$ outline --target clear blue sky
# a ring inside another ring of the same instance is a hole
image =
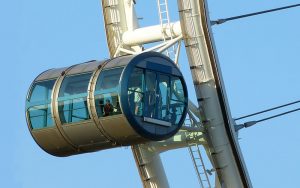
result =
[[[28,132],[25,117],[25,97],[32,80],[41,72],[50,68],[67,66],[93,59],[101,60],[109,57],[106,44],[102,14],[99,0],[66,0],[62,1],[56,0],[47,1],[33,0],[12,0],[0,2],[0,63],[2,70],[0,75],[1,89],[0,98],[2,99],[0,145],[1,150],[0,161],[0,187],[7,188],[59,188],[142,187],[130,148],[121,148],[65,158],[57,158],[49,155],[42,151],[33,140]],[[300,50],[300,7],[291,10],[283,11],[232,22],[219,26],[214,26],[213,31],[231,108],[233,116],[236,117],[300,99],[300,60],[299,56]],[[296,187],[299,183],[300,175],[299,171],[300,167],[300,112],[262,123],[254,127],[239,131],[240,143],[254,188],[267,188]],[[162,157],[169,180],[171,188],[197,187],[197,181],[187,149],[182,149],[165,153]],[[211,18],[221,18],[298,3],[297,1],[238,1],[222,2],[213,0],[209,1]],[[155,0],[147,1],[138,0],[138,16],[143,18],[142,25],[158,24],[158,16],[154,8]],[[176,19],[177,7],[171,4],[172,16]],[[187,59],[181,56],[181,63],[185,63]],[[190,84],[190,94],[194,89]]]

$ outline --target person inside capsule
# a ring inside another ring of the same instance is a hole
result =
[[[107,116],[112,115],[112,114],[114,110],[114,108],[112,104],[111,104],[109,99],[106,99],[106,103],[104,107],[104,116]]]
[[[142,112],[142,105],[141,107],[142,102],[140,101],[142,101],[142,97],[141,90],[139,87],[137,87],[133,90],[135,91],[134,94],[135,111],[135,115],[140,116]]]
[[[156,94],[156,75],[154,72],[148,71],[146,73],[146,95],[145,104],[148,108],[145,111],[145,116],[152,118],[155,118],[155,114]]]

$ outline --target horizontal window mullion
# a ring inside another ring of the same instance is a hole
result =
[[[184,105],[185,101],[173,99],[169,100],[172,101],[174,101],[179,103],[183,103]]]
[[[97,91],[96,90],[94,94],[95,96],[98,95],[96,96],[100,95],[109,94],[113,93],[118,93],[118,89],[112,88],[114,89],[109,89]],[[117,95],[119,94],[115,94]]]
[[[88,93],[83,93],[85,94],[79,94],[62,97],[59,97],[58,100],[60,102],[69,100],[82,99],[86,99],[88,95],[86,94]]]
[[[26,107],[27,109],[31,107],[38,106],[45,106],[43,105],[47,106],[51,104],[51,101],[49,100],[45,101],[41,101],[35,102],[26,102]]]

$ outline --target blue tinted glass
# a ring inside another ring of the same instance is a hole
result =
[[[170,122],[173,124],[178,124],[182,116],[185,105],[185,104],[181,102],[171,101],[170,105],[169,114]]]
[[[128,100],[131,112],[133,114],[137,116],[142,116],[150,118],[157,119],[164,121],[169,122],[174,125],[177,125],[181,119],[184,110],[186,105],[186,98],[183,87],[182,82],[179,77],[163,74],[157,72],[135,68],[133,72],[130,76],[128,87]]]
[[[89,113],[88,111],[86,97],[82,98],[76,98],[76,99],[60,101],[59,104],[59,113],[61,121],[63,124],[66,123],[72,123],[78,122],[89,119]]]
[[[53,121],[51,115],[51,109],[50,104],[46,105],[33,106],[28,109],[29,118],[30,120],[31,126],[33,129],[37,129],[49,127],[53,126]]]
[[[105,70],[101,72],[99,77],[97,81],[96,90],[96,91],[100,91],[104,93],[105,92],[109,92],[113,90],[117,89],[117,88],[119,84],[121,74],[123,70],[123,68],[117,68],[115,69]]]
[[[134,114],[138,116],[142,116],[143,114],[143,109],[144,91],[144,78],[143,69],[135,68],[129,80],[128,87],[128,96],[129,104],[132,114]]]
[[[122,113],[120,107],[118,95],[117,93],[109,93],[105,94],[95,95],[95,103],[98,116],[98,117],[102,117],[114,115],[120,114]]]
[[[157,119],[157,111],[156,106],[157,102],[156,95],[157,97],[156,89],[157,81],[156,74],[155,72],[147,71],[146,70],[145,76],[146,88],[144,96],[144,116]]]
[[[173,101],[174,100],[184,102],[185,100],[184,92],[183,87],[181,80],[177,77],[172,77],[171,89],[172,95],[171,97]]]
[[[34,83],[32,92],[29,100],[31,103],[36,102],[41,102],[52,99],[51,98],[51,96],[53,85],[54,87],[55,80],[47,80],[49,81],[38,82]]]
[[[170,96],[169,98],[170,92],[170,81],[168,76],[159,74],[159,79],[159,84],[158,82],[159,88],[157,96],[157,115],[158,119],[162,120],[169,121],[169,108]]]
[[[83,94],[87,94],[87,90],[90,78],[91,78],[91,73],[87,73],[87,74],[76,75],[72,75],[68,76],[64,79],[62,84],[60,88],[59,97],[67,97],[73,95]],[[69,98],[74,98],[73,96]]]
[[[33,129],[37,129],[49,127],[53,127],[54,126],[53,121],[51,115],[51,95],[55,80],[49,80],[47,81],[37,82],[33,84],[31,94],[29,97],[29,101],[27,101],[27,109],[30,122],[31,126]]]
[[[91,77],[91,73],[85,73],[87,74],[76,75],[72,75],[68,76],[63,80],[59,93],[58,104],[58,108],[61,122],[64,124],[67,123],[73,123],[82,121],[86,120],[90,118],[89,115],[87,104],[87,91],[89,83]]]
[[[171,92],[171,97],[169,109],[170,122],[173,124],[178,124],[182,116],[184,108],[186,104],[185,102],[186,100],[184,93],[183,86],[181,80],[177,77],[172,77],[171,80],[171,88],[170,86]]]
[[[120,107],[119,99],[118,94],[119,87],[119,82],[123,68],[117,68],[115,69],[105,70],[101,72],[97,81],[95,93],[95,106],[97,111],[98,117],[101,117],[115,115],[120,114],[122,113]]]

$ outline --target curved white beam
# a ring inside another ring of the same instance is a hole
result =
[[[182,28],[186,49],[193,78],[194,85],[200,109],[201,119],[205,127],[209,146],[209,153],[214,162],[214,166],[218,175],[222,187],[239,188],[251,188],[252,186],[243,157],[241,152],[232,120],[219,64],[210,27],[210,20],[208,14],[207,4],[206,0],[178,0],[178,3]]]

